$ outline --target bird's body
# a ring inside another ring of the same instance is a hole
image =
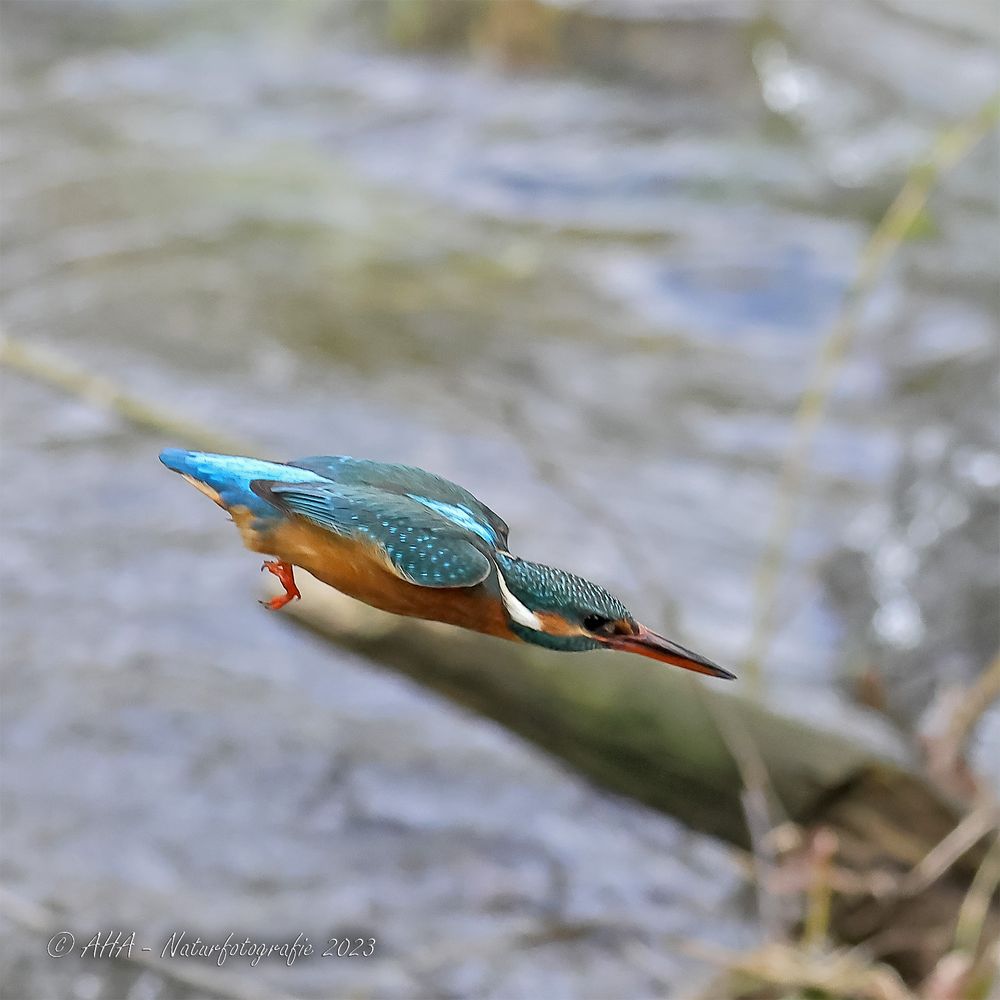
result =
[[[518,559],[507,551],[508,528],[502,519],[461,486],[417,468],[337,456],[310,457],[283,463],[170,449],[161,453],[161,461],[230,513],[247,548],[279,559],[264,565],[284,584],[286,593],[268,603],[277,609],[298,595],[291,567],[298,566],[337,590],[384,611],[451,624],[495,636],[571,651],[607,647],[624,649],[715,676],[731,676],[726,670],[640,626],[621,603],[595,584],[559,570]]]
[[[498,603],[487,600],[485,587],[452,588],[446,600],[442,600],[437,589],[411,583],[388,569],[373,547],[326,530],[302,518],[285,518],[265,527],[244,509],[231,512],[247,548],[260,553],[276,555],[282,561],[302,568],[324,583],[349,596],[387,612],[450,624],[511,638]]]

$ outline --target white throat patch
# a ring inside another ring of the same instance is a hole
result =
[[[508,613],[513,620],[524,627],[540,632],[545,632],[544,627],[540,619],[523,604],[509,589],[499,566],[497,566],[497,576],[503,602]]]

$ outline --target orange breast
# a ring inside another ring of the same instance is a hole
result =
[[[455,625],[475,631],[510,639],[519,638],[510,631],[499,596],[493,595],[484,584],[468,588],[431,588],[414,585],[402,579],[390,570],[372,547],[321,529],[301,518],[289,517],[278,522],[273,529],[263,532],[254,530],[248,512],[233,509],[231,513],[248,548],[274,556],[304,569],[326,584],[369,605],[392,613]]]

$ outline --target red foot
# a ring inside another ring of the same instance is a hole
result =
[[[285,589],[285,593],[274,597],[268,601],[260,601],[262,605],[271,610],[277,610],[283,607],[292,600],[301,597],[300,593],[295,583],[293,573],[293,564],[275,560],[266,560],[261,567],[261,571],[267,571],[276,576]]]

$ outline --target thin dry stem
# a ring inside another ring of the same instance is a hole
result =
[[[993,897],[1000,882],[1000,836],[998,836],[978,869],[961,907],[956,923],[955,949],[974,956],[979,948],[983,930],[989,914]]]
[[[822,343],[812,377],[803,392],[793,420],[794,438],[786,453],[780,471],[775,510],[768,538],[758,566],[754,584],[755,604],[754,625],[743,674],[751,690],[761,691],[762,665],[775,631],[777,614],[777,591],[794,529],[799,500],[805,488],[812,445],[828,403],[839,368],[854,342],[862,309],[893,255],[914,227],[939,179],[963,158],[1000,120],[1000,96],[989,101],[974,117],[944,132],[931,149],[927,161],[912,168],[903,186],[864,247],[855,276],[838,317]]]
[[[980,840],[1000,825],[1000,808],[994,803],[989,803],[972,811],[919,861],[901,880],[897,890],[900,895],[912,896],[924,891],[943,875]]]
[[[838,849],[838,839],[832,831],[821,829],[814,834],[810,849],[810,859],[813,872],[807,896],[806,916],[802,938],[804,948],[815,950],[821,947],[829,935],[833,887],[834,862]]]
[[[962,755],[981,717],[986,711],[1000,696],[1000,652],[991,663],[965,691],[950,720],[945,738],[956,757]]]

